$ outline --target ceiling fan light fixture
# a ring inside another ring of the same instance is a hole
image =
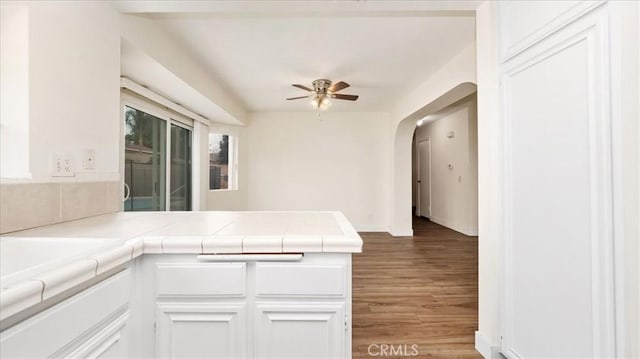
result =
[[[292,84],[295,87],[312,93],[307,96],[302,96],[287,98],[287,100],[293,100],[305,98],[311,98],[310,104],[315,110],[319,111],[328,109],[332,103],[332,99],[340,100],[355,101],[360,97],[356,95],[337,94],[337,92],[349,87],[350,85],[343,81],[338,82],[334,84],[329,79],[319,79],[312,82],[313,89],[307,87],[299,84]]]
[[[320,101],[319,107],[321,110],[325,110],[327,109],[331,106],[331,102],[329,98],[329,97],[324,96]]]
[[[324,110],[328,109],[331,105],[330,97],[322,95],[318,95],[320,96],[315,96],[310,102],[310,104],[314,109],[319,110]]]

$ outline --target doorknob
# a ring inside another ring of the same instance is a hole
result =
[[[417,183],[421,183],[421,181],[419,180],[417,180]]]

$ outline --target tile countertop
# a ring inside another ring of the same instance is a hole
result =
[[[0,320],[24,310],[144,254],[183,253],[230,254],[253,253],[357,253],[362,251],[362,240],[351,224],[341,212],[120,212],[5,234],[1,238],[63,238],[112,239],[126,242],[81,259],[76,258],[53,270],[3,288],[0,292]]]

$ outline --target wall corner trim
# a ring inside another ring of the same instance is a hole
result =
[[[354,229],[355,228],[357,232],[389,232],[389,227],[385,225],[354,225]]]
[[[409,230],[403,230],[393,231],[393,230],[389,233],[394,237],[400,237],[413,236],[413,230],[411,229],[407,229]]]
[[[475,331],[475,349],[486,359],[501,359],[505,358],[499,353],[499,347],[491,345],[490,341],[479,331]]]

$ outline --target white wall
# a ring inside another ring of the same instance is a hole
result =
[[[411,209],[412,197],[411,170],[412,166],[411,157],[411,145],[416,121],[425,116],[436,112],[470,94],[475,92],[476,70],[476,64],[475,43],[471,43],[413,91],[409,93],[395,104],[389,131],[391,135],[392,147],[392,162],[391,183],[392,189],[390,209],[390,234],[397,236],[412,235],[412,216]]]
[[[617,230],[614,235],[622,240],[616,243],[618,264],[615,269],[621,274],[618,279],[624,281],[617,283],[617,311],[619,348],[624,348],[625,358],[640,358],[640,222],[640,152],[640,62],[640,4],[636,2],[614,2],[609,4],[611,8],[612,51],[612,92],[613,96],[612,107],[614,126],[613,130],[614,146],[614,178],[619,178],[614,184],[615,193],[614,212],[622,214],[617,217]]]
[[[499,346],[499,267],[498,262],[501,239],[501,163],[501,139],[499,111],[498,42],[497,13],[497,3],[493,1],[485,1],[478,8],[476,12],[477,71],[478,159],[478,199],[479,229],[478,252],[479,260],[478,277],[479,323],[476,335],[476,347],[486,358],[499,357],[497,350]]]
[[[428,120],[416,129],[414,153],[418,151],[419,142],[429,139],[431,147],[431,172],[430,176],[431,192],[430,204],[431,208],[430,219],[434,222],[468,235],[473,236],[477,235],[477,220],[478,216],[477,205],[477,128],[476,103],[475,94],[435,114],[430,116]],[[414,183],[418,181],[416,169],[414,176]],[[453,138],[447,137],[450,131],[454,132]],[[414,161],[414,170],[419,165]]]
[[[119,84],[120,66],[120,39],[119,16],[108,4],[101,2],[42,2],[2,3],[2,109],[2,212],[0,232],[7,232],[117,211],[120,199],[119,188],[120,92]],[[52,177],[53,154],[69,156],[74,159],[75,177]],[[95,153],[95,169],[83,169],[82,162],[84,149],[93,149]]]
[[[3,33],[22,40],[18,48],[3,40],[3,72],[5,65],[18,65],[11,61],[5,64],[5,59],[21,59],[18,71],[7,69],[10,73],[21,75],[19,80],[3,73],[3,134],[6,129],[6,120],[20,123],[18,127],[8,128],[11,133],[16,132],[21,140],[16,143],[3,143],[3,176],[28,180],[29,172],[33,182],[45,182],[55,180],[51,176],[52,153],[75,156],[76,177],[63,179],[59,181],[117,180],[118,166],[118,148],[112,144],[118,143],[119,129],[117,121],[119,117],[119,88],[120,58],[119,15],[107,4],[96,2],[70,3],[29,2],[3,5],[3,17],[5,6],[21,8],[19,15],[27,20],[22,19],[16,30],[16,22],[3,23]],[[96,170],[84,171],[81,166],[83,149],[94,149],[96,153]],[[5,154],[15,155],[21,161],[5,161]],[[4,100],[11,101],[14,107],[4,107]],[[4,26],[13,26],[12,32],[6,33]],[[7,12],[16,21],[16,12]],[[28,132],[28,150],[24,143]],[[16,121],[16,110],[21,120]]]
[[[28,76],[29,168],[34,182],[69,181],[118,180],[119,137],[120,99],[119,91],[120,57],[119,15],[108,5],[100,2],[64,2],[60,3],[42,2],[30,2],[23,5],[28,7],[29,25],[28,58],[29,71]],[[76,177],[60,179],[51,178],[52,154],[65,154],[75,156]],[[96,170],[83,170],[81,165],[83,149],[94,149],[96,153]]]
[[[320,121],[315,112],[283,113],[254,113],[248,127],[249,154],[248,210],[341,210],[359,231],[388,231],[388,217],[389,142],[388,129],[389,117],[387,113],[333,112],[323,112]]]
[[[0,178],[30,178],[29,165],[29,51],[29,17],[27,5],[2,2],[0,6],[0,87],[0,140]]]

